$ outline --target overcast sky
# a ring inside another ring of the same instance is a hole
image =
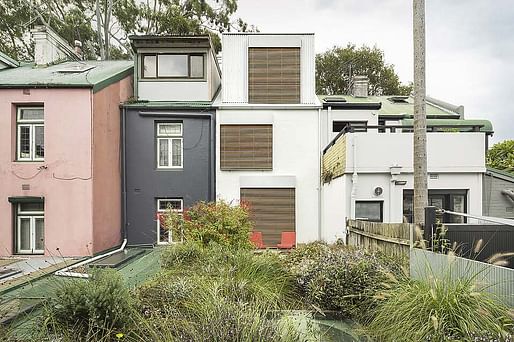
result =
[[[427,94],[451,103],[465,106],[465,117],[488,119],[492,121],[495,132],[493,142],[514,138],[514,0],[427,0],[426,16],[427,54]],[[393,64],[402,82],[410,82],[413,78],[412,25],[412,0],[239,0],[237,14],[249,23],[256,25],[261,32],[314,32],[316,36],[316,50],[320,53],[335,45],[343,46],[350,42],[357,44],[376,45],[384,51],[387,62]]]

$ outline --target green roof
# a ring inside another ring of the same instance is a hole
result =
[[[32,64],[23,65],[19,67],[0,71],[0,88],[31,88],[35,87],[48,88],[91,88],[96,92],[124,78],[133,73],[133,61],[84,61],[82,62],[66,62],[46,67],[36,67]],[[71,71],[78,66],[85,66],[85,71]]]
[[[123,106],[127,108],[146,108],[163,109],[174,108],[178,109],[199,108],[212,108],[212,101],[142,101],[138,102],[125,103]]]
[[[0,53],[0,62],[1,62],[11,67],[16,67],[20,65],[20,63],[14,59],[5,54],[1,52]]]
[[[461,119],[427,119],[427,127],[436,126],[443,127],[447,126],[449,130],[450,129],[457,129],[460,131],[472,131],[472,126],[480,126],[480,132],[493,133],[493,126],[489,120]],[[403,126],[413,126],[413,119],[403,119],[401,122]]]
[[[321,101],[328,97],[343,97],[347,103],[375,103],[379,102],[382,104],[381,109],[377,111],[380,116],[396,116],[403,115],[405,118],[412,117],[414,113],[413,98],[409,96],[405,98],[406,103],[400,103],[389,100],[392,96],[379,96],[357,97],[349,95],[317,95]],[[428,102],[427,101],[426,108],[427,116],[435,117],[440,116],[446,117],[451,116],[457,118],[461,115],[457,113],[443,109]]]
[[[514,182],[514,171],[512,172],[510,172],[506,170],[502,170],[494,168],[487,166],[486,168],[487,172],[500,175],[508,178]]]

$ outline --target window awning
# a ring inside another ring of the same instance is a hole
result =
[[[13,197],[8,197],[8,201],[11,203],[29,203],[40,202],[44,202],[44,197],[28,196],[15,196]]]

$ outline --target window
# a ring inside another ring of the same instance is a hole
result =
[[[158,78],[167,79],[171,78],[188,79],[203,79],[205,75],[205,68],[204,64],[205,54],[148,54],[142,56],[142,79],[154,79]]]
[[[172,231],[166,228],[164,224],[163,220],[161,220],[161,215],[171,209],[176,212],[182,214],[183,212],[183,199],[157,199],[157,244],[164,244],[173,242],[172,235]]]
[[[248,99],[250,103],[286,104],[295,103],[300,103],[300,48],[249,48],[248,53]]]
[[[250,210],[250,217],[255,224],[254,230],[262,233],[264,245],[270,247],[276,247],[281,241],[281,236],[282,232],[295,232],[295,188],[240,188],[240,198],[243,203],[248,203]]]
[[[182,123],[157,123],[157,168],[183,168],[183,140],[182,136],[183,132],[183,128]]]
[[[365,220],[375,222],[383,222],[383,201],[355,201],[355,215],[356,219],[361,220]]]
[[[16,253],[25,254],[44,254],[44,202],[38,202],[16,203],[16,218],[15,222],[16,226],[16,237],[15,239]]]
[[[431,206],[456,212],[467,213],[467,190],[428,190],[428,205]],[[403,197],[403,210],[404,222],[413,223],[413,190],[404,190]],[[466,221],[465,217],[454,215],[437,213],[436,218],[440,220],[441,223],[465,223]]]
[[[350,126],[346,129],[351,132],[367,132],[367,121],[333,121],[333,131],[334,133],[338,133],[343,130],[346,126]]]
[[[272,164],[273,136],[272,125],[220,125],[220,164],[221,170],[272,170]]]
[[[20,161],[44,161],[44,111],[42,107],[17,107],[17,125],[16,129],[17,133],[17,152],[16,159]]]

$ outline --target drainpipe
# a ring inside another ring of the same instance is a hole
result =
[[[321,142],[322,137],[321,116],[321,108],[318,108],[318,156],[319,160],[318,165],[318,239],[322,241],[323,234],[322,223],[323,225],[322,216],[322,212],[323,208],[322,203],[322,187],[323,185],[321,179],[322,168],[323,156]]]
[[[350,215],[351,219],[355,219],[355,204],[357,185],[358,180],[357,167],[357,138],[353,133],[352,139],[353,161],[353,165],[352,184],[350,208]]]

